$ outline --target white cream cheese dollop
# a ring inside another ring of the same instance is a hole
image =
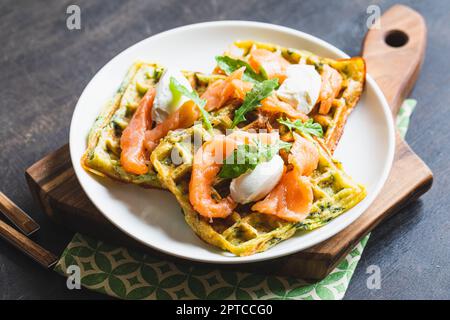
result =
[[[287,77],[276,92],[277,97],[281,100],[294,106],[297,110],[307,114],[312,110],[319,96],[321,85],[321,76],[312,65],[300,64],[292,64],[287,67],[286,72]]]
[[[270,161],[260,163],[250,172],[233,179],[231,182],[230,187],[231,196],[233,200],[239,203],[244,204],[264,198],[277,184],[280,180],[283,173],[284,161],[279,155],[275,155]]]
[[[180,107],[184,103],[189,100],[189,99],[184,96],[174,97],[170,87],[170,81],[171,77],[175,78],[181,85],[192,91],[192,88],[189,82],[180,71],[166,68],[164,71],[159,81],[156,86],[156,93],[152,109],[152,120],[159,124],[164,121],[169,115]]]

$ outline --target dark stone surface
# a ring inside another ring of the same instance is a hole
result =
[[[3,0],[0,5],[0,136],[0,188],[41,224],[42,230],[34,237],[36,241],[55,252],[60,252],[72,236],[71,232],[53,224],[39,210],[29,194],[23,174],[25,169],[46,154],[67,143],[70,119],[78,97],[89,80],[106,62],[133,43],[164,30],[183,25],[202,21],[232,19],[265,21],[298,29],[322,38],[352,55],[358,54],[365,30],[366,9],[369,4],[379,4],[384,11],[395,1],[264,1],[258,0],[200,1],[196,0],[180,1],[173,0],[143,1],[31,1]],[[403,1],[423,14],[427,21],[429,32],[426,59],[420,78],[412,94],[419,102],[417,111],[413,115],[407,140],[413,149],[429,164],[435,175],[435,182],[431,191],[377,228],[372,235],[346,295],[346,299],[383,299],[450,298],[450,221],[449,217],[450,153],[450,132],[448,128],[450,92],[448,85],[450,81],[450,1]],[[42,269],[3,241],[0,241],[0,299],[88,299],[105,297],[85,290],[71,291],[66,289],[64,279],[56,274]],[[68,31],[65,24],[67,6],[74,3],[81,7],[82,31]],[[369,291],[366,286],[366,268],[373,264],[380,266],[382,277],[382,289]]]

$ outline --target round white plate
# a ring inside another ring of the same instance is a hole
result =
[[[262,253],[246,257],[237,257],[217,249],[201,241],[185,223],[181,210],[174,197],[169,192],[142,188],[92,176],[82,169],[80,159],[86,147],[86,139],[88,132],[106,101],[111,98],[121,82],[127,70],[134,61],[139,59],[157,62],[165,66],[181,69],[209,72],[215,67],[214,57],[221,54],[233,41],[240,39],[275,43],[283,46],[309,50],[319,55],[334,58],[344,58],[348,56],[333,46],[313,36],[291,29],[269,24],[239,21],[222,21],[190,25],[164,32],[146,39],[130,47],[108,62],[93,78],[86,87],[78,101],[73,116],[70,129],[70,149],[72,162],[79,181],[87,195],[100,211],[116,226],[134,238],[151,247],[175,256],[198,261],[218,263],[240,263],[264,260],[291,254],[314,245],[331,237],[349,225],[363,213],[374,200],[386,180],[393,160],[394,150],[394,128],[388,105],[382,93],[372,78],[368,75],[365,92],[356,108],[349,118],[343,136],[335,153],[335,157],[343,162],[345,170],[358,182],[367,186],[368,195],[364,200],[352,209],[323,227],[308,233],[295,236]]]

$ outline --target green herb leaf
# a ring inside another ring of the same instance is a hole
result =
[[[249,171],[253,170],[256,166],[258,162],[257,156],[257,152],[254,152],[254,146],[246,145],[239,145],[232,155],[227,158],[218,175],[221,178],[235,178]]]
[[[278,147],[278,151],[283,149],[287,151],[289,151],[291,148],[292,147],[292,143],[287,142],[280,140],[277,145]]]
[[[225,74],[229,75],[240,68],[245,66],[246,68],[242,79],[245,81],[255,82],[259,82],[263,81],[267,79],[267,75],[264,73],[256,73],[250,65],[246,62],[242,60],[236,59],[226,56],[216,56],[216,61],[219,68],[225,72]]]
[[[233,128],[241,122],[246,120],[245,115],[249,112],[253,110],[260,104],[261,100],[267,98],[278,85],[278,79],[273,79],[269,80],[264,80],[263,82],[259,82],[255,83],[251,91],[247,93],[245,97],[242,105],[235,111],[235,115],[233,120],[232,127]]]
[[[289,149],[293,144],[281,140],[274,144],[262,144],[259,140],[255,140],[256,145],[239,145],[235,151],[226,159],[218,176],[225,179],[233,179],[254,169],[260,163],[269,161],[282,149]]]
[[[174,93],[178,93],[192,100],[198,107],[202,115],[203,122],[206,128],[210,131],[213,129],[212,125],[209,119],[210,117],[209,113],[203,108],[206,104],[206,100],[202,99],[198,96],[197,92],[193,91],[192,92],[182,85],[173,77],[171,77],[169,86],[170,90]]]
[[[293,129],[297,130],[302,133],[308,135],[313,135],[319,137],[323,137],[323,131],[322,127],[319,123],[313,122],[313,119],[309,119],[309,120],[303,123],[301,120],[292,121],[288,119],[285,120],[281,118],[277,120],[279,123],[284,125],[289,128],[290,131],[294,130]]]
[[[291,143],[280,140],[277,141],[277,143],[271,144],[264,144],[259,140],[255,140],[258,152],[258,158],[259,162],[261,162],[270,161],[273,157],[274,155],[278,154],[281,149],[290,150],[290,149],[292,145]]]

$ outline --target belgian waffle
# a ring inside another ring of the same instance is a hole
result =
[[[364,59],[360,57],[355,57],[348,59],[340,59],[336,60],[319,56],[307,51],[287,48],[271,44],[263,43],[252,41],[238,41],[233,44],[241,51],[237,53],[232,49],[224,54],[245,60],[252,49],[257,48],[266,49],[274,52],[278,52],[287,60],[291,63],[303,63],[313,65],[320,74],[324,64],[326,64],[338,71],[341,75],[343,79],[342,89],[338,95],[333,101],[332,106],[327,114],[319,114],[317,105],[309,116],[322,126],[324,133],[324,141],[329,150],[333,152],[336,147],[343,132],[345,124],[349,115],[358,102],[364,87],[366,70]]]
[[[155,85],[158,81],[164,68],[157,64],[142,62],[137,62],[132,65],[115,95],[106,105],[101,113],[97,118],[89,133],[87,149],[81,160],[82,165],[87,171],[100,176],[106,176],[124,182],[136,184],[146,187],[164,188],[157,178],[156,172],[150,166],[148,174],[137,175],[126,172],[120,164],[120,138],[123,131],[127,126],[147,88]],[[193,88],[201,94],[209,84],[223,77],[219,75],[210,75],[197,72],[186,72],[184,74],[190,82]]]
[[[153,152],[151,158],[152,165],[158,173],[158,178],[165,187],[174,194],[183,209],[185,220],[198,236],[206,242],[239,256],[245,256],[264,251],[282,241],[294,235],[297,230],[312,230],[319,227],[353,207],[365,197],[366,192],[364,187],[356,183],[344,172],[340,163],[332,159],[326,148],[319,142],[312,140],[318,147],[320,158],[318,167],[309,178],[313,186],[314,200],[310,215],[304,221],[297,223],[288,222],[273,216],[250,211],[249,206],[238,206],[231,216],[224,219],[218,219],[210,220],[198,214],[193,208],[189,200],[189,185],[194,149],[194,136],[207,140],[211,138],[209,133],[203,129],[200,124],[187,129],[171,131]],[[228,189],[225,181],[218,179],[214,186],[213,194],[219,199],[227,194],[223,191]],[[180,155],[180,164],[172,161],[174,154]]]

